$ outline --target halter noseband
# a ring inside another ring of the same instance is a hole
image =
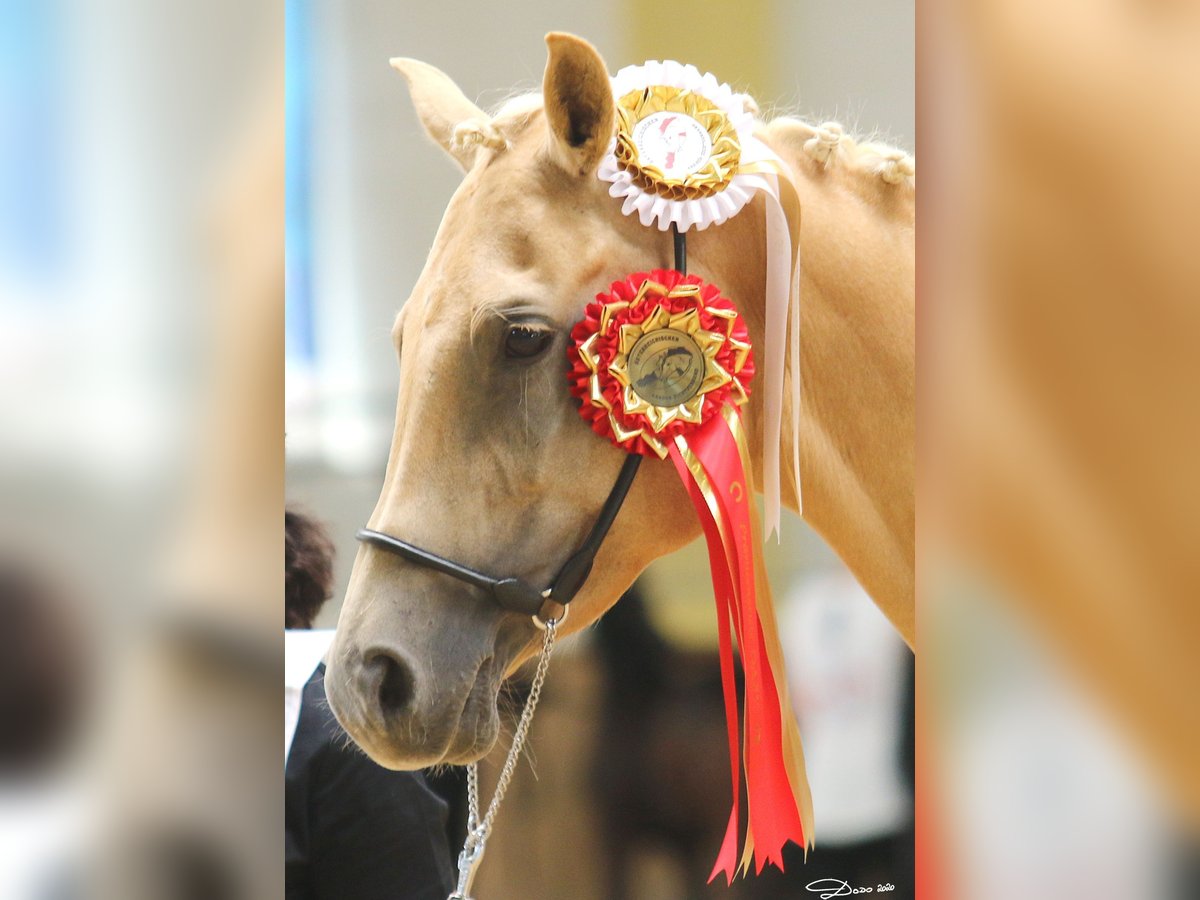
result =
[[[489,592],[498,605],[505,610],[532,616],[536,624],[543,625],[552,619],[561,623],[568,610],[568,605],[585,583],[601,545],[612,525],[628,493],[643,457],[630,453],[623,464],[620,473],[587,537],[576,551],[564,563],[548,588],[541,591],[518,577],[495,578],[415,545],[375,530],[363,529],[356,532],[357,539],[393,553],[410,562],[433,569]]]

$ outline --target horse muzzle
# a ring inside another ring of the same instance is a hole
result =
[[[418,769],[441,763],[464,763],[483,757],[495,742],[499,726],[496,700],[503,672],[495,663],[495,654],[488,654],[458,673],[445,678],[421,669],[412,655],[396,645],[376,641],[361,648],[335,648],[326,677],[327,696],[334,715],[352,739],[377,763],[391,769]]]
[[[391,554],[366,547],[358,559],[335,639],[327,659],[326,691],[332,712],[346,732],[374,760],[387,768],[411,770],[442,763],[460,764],[476,760],[492,749],[498,734],[497,696],[510,663],[539,635],[528,617],[499,610],[480,590],[457,583],[444,575],[409,565]]]

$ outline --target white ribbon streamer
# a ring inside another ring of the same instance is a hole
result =
[[[755,188],[763,193],[767,200],[765,217],[767,258],[765,285],[766,305],[764,382],[765,380],[763,465],[764,487],[764,534],[767,539],[774,533],[778,539],[781,511],[781,464],[783,391],[785,378],[785,349],[790,331],[790,359],[792,371],[792,419],[793,473],[798,511],[803,512],[799,470],[800,371],[799,364],[799,293],[800,263],[798,251],[794,259],[791,229],[780,195],[780,175],[753,176]],[[767,150],[773,160],[786,172],[785,164]]]
[[[766,206],[766,363],[764,375],[766,380],[763,461],[764,487],[764,532],[768,539],[775,532],[777,539],[780,525],[780,442],[782,437],[781,418],[783,404],[784,354],[791,282],[790,274],[791,248],[786,216],[775,192],[767,191],[769,200]]]

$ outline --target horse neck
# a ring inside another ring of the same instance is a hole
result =
[[[911,186],[889,184],[850,160],[821,168],[803,152],[805,133],[774,122],[763,135],[792,169],[801,204],[801,475],[804,519],[832,546],[910,645],[914,636],[914,515],[915,419],[913,198]],[[724,259],[722,278],[742,296],[759,298],[745,311],[755,346],[764,346],[763,216],[742,216],[729,223],[756,230],[758,235],[732,232],[711,249]],[[792,473],[791,368],[786,379],[780,478],[784,504],[795,510],[800,506]],[[756,468],[762,467],[762,387],[752,394],[749,431]],[[759,247],[758,255],[745,252],[747,247]]]

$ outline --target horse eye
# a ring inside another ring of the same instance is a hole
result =
[[[530,359],[542,353],[548,346],[553,336],[553,332],[527,326],[515,325],[508,328],[505,340],[505,354],[507,358],[524,359]]]

